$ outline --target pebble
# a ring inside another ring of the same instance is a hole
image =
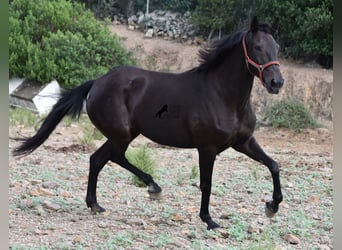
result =
[[[53,196],[56,195],[52,192],[46,189],[42,188],[38,188],[38,189],[31,190],[30,193],[31,196]]]
[[[260,232],[260,228],[253,225],[250,225],[247,230],[248,233],[259,233]]]
[[[107,228],[108,226],[106,223],[101,221],[100,223],[99,221],[98,227],[101,228]]]
[[[31,185],[36,185],[42,183],[42,181],[40,180],[34,179],[30,179],[29,181]]]
[[[82,241],[82,237],[78,235],[76,236],[75,237],[73,240],[74,243],[80,243]]]
[[[300,239],[296,236],[292,234],[286,234],[285,237],[285,239],[288,243],[296,245],[300,243]]]
[[[47,182],[43,182],[42,185],[43,188],[52,189],[58,188],[59,186],[59,184],[55,182],[49,181],[45,181]]]
[[[57,211],[61,209],[61,206],[57,204],[50,201],[43,201],[42,204],[44,208],[45,206],[45,208],[50,210]]]
[[[219,232],[222,238],[226,239],[229,238],[229,234],[227,230],[223,228],[217,228],[219,229],[215,229],[215,231]]]
[[[127,220],[126,223],[127,224],[133,226],[140,226],[146,223],[141,219],[137,218],[131,218]]]

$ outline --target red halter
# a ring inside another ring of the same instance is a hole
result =
[[[280,65],[279,61],[271,61],[267,63],[262,65],[255,62],[251,59],[249,58],[246,46],[246,37],[248,32],[246,32],[243,37],[242,42],[244,53],[246,61],[246,65],[249,72],[253,75],[258,76],[262,84],[265,86],[265,84],[262,77],[263,75],[263,71],[267,68],[272,65]],[[254,74],[250,69],[249,67],[249,63],[250,64],[256,68],[258,70],[259,74],[259,75]]]

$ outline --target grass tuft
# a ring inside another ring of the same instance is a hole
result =
[[[146,144],[143,145],[138,147],[139,148],[131,149],[131,148],[126,151],[126,156],[129,162],[144,172],[151,175],[153,178],[157,178],[156,171],[156,163],[151,154],[151,152],[149,148],[148,148]],[[136,176],[134,174],[132,177],[132,181],[135,186],[141,187],[145,187],[147,185]]]
[[[25,127],[37,127],[37,126],[40,121],[38,115],[27,109],[23,108],[10,108],[9,111],[9,117],[10,125],[12,126],[21,125]]]
[[[305,105],[297,101],[293,100],[287,101],[289,100],[282,100],[276,102],[270,106],[265,108],[264,114],[264,118],[271,126],[276,127],[281,127],[288,128],[296,130],[299,130],[307,128],[316,128],[321,127],[316,120],[310,112],[305,106]]]

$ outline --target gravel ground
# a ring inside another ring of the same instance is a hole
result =
[[[31,155],[21,158],[10,158],[10,185],[9,189],[10,245],[15,249],[38,248],[43,246],[49,249],[235,249],[276,249],[332,249],[332,174],[332,128],[324,128],[296,133],[288,130],[263,127],[257,130],[256,137],[270,155],[280,163],[284,197],[279,213],[271,220],[264,216],[264,201],[270,197],[272,190],[270,174],[265,167],[230,149],[217,156],[213,180],[214,184],[210,206],[212,215],[223,228],[215,232],[208,232],[198,216],[200,201],[200,191],[198,187],[198,177],[191,176],[192,166],[198,166],[196,150],[171,148],[161,146],[141,137],[132,143],[132,149],[146,143],[152,150],[152,157],[157,160],[158,183],[163,187],[163,200],[151,202],[145,188],[135,187],[132,183],[130,174],[115,164],[108,163],[100,175],[98,185],[98,201],[108,210],[102,215],[92,215],[85,205],[84,200],[87,182],[88,160],[92,150],[78,143],[81,129],[77,125],[67,126],[61,124],[45,144]],[[10,127],[10,135],[29,135],[33,133],[33,129]],[[292,235],[301,242],[296,245],[286,242],[286,235]],[[15,146],[16,142],[10,141],[10,150]],[[95,141],[99,146],[102,141]]]

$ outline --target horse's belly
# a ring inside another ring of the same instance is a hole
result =
[[[167,118],[167,116],[163,117],[156,116],[149,119],[143,119],[143,121],[137,123],[140,133],[151,140],[160,144],[169,146],[185,148],[193,148],[194,145],[190,131],[188,131],[186,124],[183,123],[175,118]]]
[[[178,131],[167,129],[163,129],[159,128],[154,131],[150,131],[148,130],[144,131],[143,130],[141,134],[153,141],[159,144],[175,147],[184,148],[191,148],[195,147],[190,137],[186,134],[181,131],[177,130]]]

